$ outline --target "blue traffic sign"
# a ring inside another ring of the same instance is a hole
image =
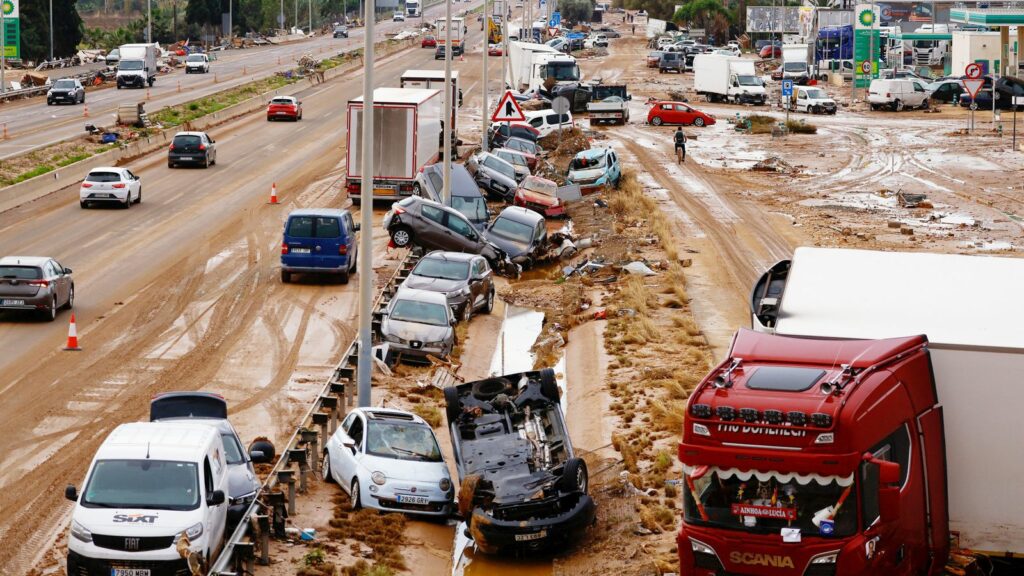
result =
[[[549,27],[553,28],[558,27],[561,21],[561,17],[560,12],[556,11],[552,13],[549,23]]]
[[[793,92],[793,79],[783,79],[781,86],[782,96],[792,96]]]

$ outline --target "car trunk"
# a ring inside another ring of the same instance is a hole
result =
[[[111,197],[110,195],[117,190],[122,190],[127,186],[121,180],[120,174],[112,172],[95,172],[88,175],[82,185],[83,188],[87,189],[90,197]]]
[[[268,107],[268,115],[272,114],[275,115],[297,115],[298,107],[295,103],[289,102],[283,102],[271,101]]]
[[[203,150],[201,140],[199,136],[181,136],[174,138],[172,144],[172,150],[177,153],[198,153]]]
[[[0,297],[33,297],[37,295],[42,281],[43,283],[41,269],[33,267],[0,267]]]

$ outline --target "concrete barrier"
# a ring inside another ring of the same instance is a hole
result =
[[[140,157],[167,146],[177,132],[188,130],[203,131],[263,108],[269,98],[281,95],[293,95],[314,85],[313,79],[307,79],[256,96],[179,126],[165,129],[146,137],[124,144],[119,147],[13,185],[0,189],[0,213],[80,182],[92,168],[100,166],[116,166],[120,162]],[[324,81],[333,79],[363,67],[363,59],[360,57],[324,72]],[[384,46],[378,46],[377,58],[384,58],[413,46],[413,40],[383,42]]]

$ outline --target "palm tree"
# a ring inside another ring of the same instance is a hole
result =
[[[729,26],[735,21],[735,14],[730,10],[719,0],[692,0],[685,4],[673,15],[672,20],[678,24],[683,23],[696,24],[696,27],[702,27],[707,35],[713,35],[717,38],[727,38]]]

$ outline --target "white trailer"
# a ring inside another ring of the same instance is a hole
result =
[[[464,49],[463,42],[464,35],[466,31],[466,26],[464,18],[460,17],[451,17],[451,27],[452,55],[457,55],[462,54]],[[435,20],[436,41],[438,45],[445,45],[447,41],[447,30],[446,21],[443,17]]]
[[[967,65],[971,63],[982,63],[988,71],[996,71],[998,63],[1001,59],[1000,32],[954,31],[952,35],[951,70],[958,75],[963,73]]]
[[[411,17],[420,16],[420,0],[406,0],[406,14]]]
[[[1019,287],[1024,286],[1024,259],[924,253],[908,253],[802,247],[796,250],[792,260],[777,264],[757,283],[751,297],[754,329],[784,335],[835,338],[880,339],[925,334],[928,339],[938,398],[943,410],[950,532],[958,534],[960,547],[1001,555],[1024,553],[1024,504],[1020,487],[1024,472],[1024,444],[1017,426],[1024,400],[1024,306]]]
[[[373,175],[374,199],[394,201],[412,194],[416,176],[423,167],[437,161],[441,146],[442,91],[435,89],[401,88],[377,88],[374,92],[374,136],[372,146],[375,171]],[[347,192],[357,205],[361,194],[363,96],[348,102],[346,128]]]
[[[693,59],[694,87],[698,94],[706,97],[709,102],[725,101],[756,104],[766,104],[767,94],[761,79],[756,73],[753,60],[719,54],[699,54]]]
[[[400,88],[418,88],[442,90],[444,85],[445,74],[444,70],[406,70],[400,77]],[[451,108],[450,113],[453,136],[458,132],[458,109],[461,105],[461,91],[458,71],[452,70],[451,75],[451,91],[450,98]]]

